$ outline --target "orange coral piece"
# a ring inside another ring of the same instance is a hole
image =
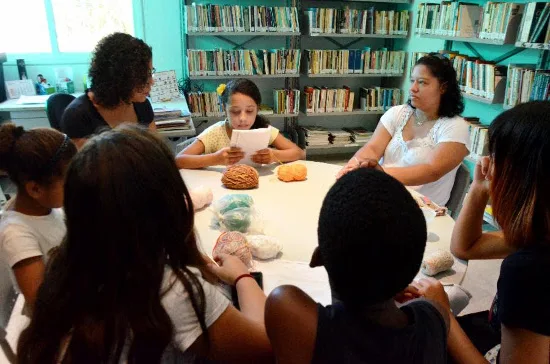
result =
[[[307,167],[302,164],[289,164],[287,165],[281,165],[278,169],[277,175],[280,180],[285,182],[298,181],[304,181],[307,177]]]

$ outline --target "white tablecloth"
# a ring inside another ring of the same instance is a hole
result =
[[[222,173],[225,168],[221,166],[197,170],[180,170],[181,174],[188,188],[193,189],[202,185],[212,188],[214,201],[228,194],[244,193],[251,195],[264,221],[266,235],[277,237],[283,245],[282,257],[273,261],[257,263],[256,269],[264,272],[264,288],[267,293],[280,284],[295,284],[323,303],[330,303],[330,291],[322,293],[321,286],[328,287],[326,273],[323,268],[310,269],[306,266],[314,249],[317,245],[317,227],[320,210],[324,197],[335,181],[335,176],[341,167],[336,165],[309,161],[299,161],[307,166],[308,176],[307,181],[286,183],[277,179],[275,171],[277,165],[259,167],[260,179],[259,188],[241,191],[226,189],[221,182]],[[450,240],[454,222],[450,216],[442,216],[434,219],[428,226],[429,233],[426,248],[426,255],[438,249],[449,250]],[[200,242],[205,252],[210,255],[217,239],[221,232],[217,229],[211,227],[212,211],[208,206],[195,214],[195,225]],[[466,262],[456,259],[453,268],[437,277],[445,284],[460,284],[465,274],[467,266]]]

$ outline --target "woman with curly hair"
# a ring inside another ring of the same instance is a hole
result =
[[[385,171],[407,186],[411,186],[440,205],[445,205],[448,201],[458,167],[468,154],[469,134],[468,124],[458,115],[465,110],[456,78],[456,72],[448,59],[437,53],[431,53],[416,62],[411,75],[410,97],[407,104],[393,107],[383,115],[370,141],[356,153],[339,174],[340,176],[361,166],[362,162],[371,159],[379,160],[383,158],[382,166]]]
[[[140,124],[154,129],[153,119],[154,115],[152,107],[147,98],[153,84],[152,50],[145,42],[130,35],[122,33],[114,33],[102,39],[95,48],[89,70],[89,76],[91,80],[91,88],[85,91],[84,95],[77,98],[68,106],[63,115],[60,124],[62,131],[70,137],[78,147],[82,146],[87,139],[100,130],[106,128],[112,128],[124,122]]]

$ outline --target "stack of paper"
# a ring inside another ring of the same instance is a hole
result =
[[[312,146],[327,146],[330,144],[329,139],[329,134],[328,130],[322,127],[316,126],[304,126],[303,129],[305,134],[306,140],[306,145],[311,147]]]
[[[329,139],[334,146],[344,146],[349,144],[352,142],[350,133],[346,131],[335,129],[337,130],[330,130],[329,133]]]
[[[365,129],[361,127],[357,127],[355,128],[344,128],[344,130],[349,131],[347,132],[351,133],[353,142],[360,144],[364,144],[368,142],[372,136],[373,132],[368,131]]]
[[[190,115],[182,115],[182,109],[177,108],[160,107],[162,108],[154,108],[154,118],[157,130],[162,131],[167,131],[190,130]]]

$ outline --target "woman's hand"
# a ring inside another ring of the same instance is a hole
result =
[[[220,165],[232,165],[237,163],[244,158],[244,153],[241,148],[235,147],[226,147],[221,149],[215,153],[217,162]]]
[[[383,168],[380,166],[376,160],[372,159],[359,160],[357,157],[353,157],[337,174],[336,179],[340,178],[344,175],[350,172],[359,168],[370,168],[378,170],[384,172]]]
[[[402,291],[398,293],[394,296],[394,300],[402,304],[411,300],[414,299],[421,297],[421,295],[416,287],[412,285],[409,285]]]
[[[473,181],[471,187],[487,193],[489,192],[491,176],[491,171],[492,167],[490,157],[481,157],[476,164],[475,168]]]
[[[450,304],[449,299],[446,293],[442,284],[435,278],[430,277],[428,278],[423,278],[411,284],[418,290],[418,294],[422,296],[439,304],[448,311],[450,311]]]
[[[226,283],[230,285],[234,285],[235,280],[241,275],[250,273],[249,272],[247,267],[238,257],[234,256],[225,254],[220,254],[213,259],[219,264],[217,265],[211,263],[207,265],[211,272],[217,276],[221,280]]]
[[[274,155],[273,154],[273,150],[269,148],[265,148],[254,153],[251,157],[252,161],[259,164],[269,164],[275,161]]]

